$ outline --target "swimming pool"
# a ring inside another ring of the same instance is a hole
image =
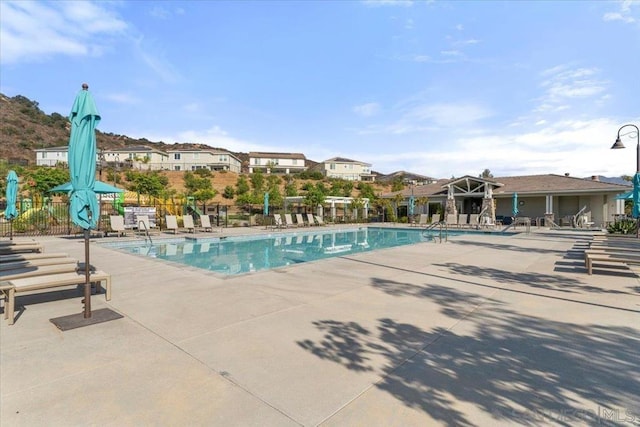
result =
[[[240,274],[275,268],[334,257],[427,241],[431,239],[418,230],[360,227],[351,229],[302,231],[296,232],[279,232],[256,236],[249,236],[205,238],[185,238],[154,241],[151,245],[141,241],[104,244],[105,246],[132,253],[187,265],[226,275]]]
[[[272,233],[258,236],[250,236],[203,238],[181,238],[156,241],[151,244],[140,241],[106,243],[105,246],[135,254],[169,261],[203,269],[225,275],[234,275],[281,267],[339,256],[431,241],[438,232],[428,233],[420,229],[360,227],[351,229],[329,230],[317,229],[313,231],[283,232]]]

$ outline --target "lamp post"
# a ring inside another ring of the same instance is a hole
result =
[[[632,215],[636,220],[637,237],[640,237],[640,130],[636,125],[630,124],[626,124],[619,128],[616,140],[611,149],[623,149],[625,147],[621,140],[621,132],[624,128],[629,127],[635,128],[635,133],[637,141],[636,173],[633,178],[634,187],[633,194],[633,199],[634,203]],[[622,136],[633,134],[634,132],[630,131]]]

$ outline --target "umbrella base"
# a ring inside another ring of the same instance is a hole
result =
[[[123,316],[112,310],[105,307],[104,309],[94,310],[90,318],[85,318],[83,313],[74,314],[51,319],[50,320],[58,329],[65,331],[100,323],[123,318]]]

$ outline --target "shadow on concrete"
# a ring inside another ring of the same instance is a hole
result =
[[[442,312],[448,315],[464,313],[467,326],[462,333],[440,327],[428,330],[389,318],[378,318],[375,329],[367,329],[355,322],[320,320],[313,323],[324,334],[322,340],[298,340],[298,345],[320,358],[338,363],[353,371],[378,371],[382,379],[373,386],[388,393],[408,407],[424,412],[440,423],[450,426],[478,426],[478,421],[459,410],[461,404],[469,404],[484,411],[497,421],[523,425],[568,425],[583,424],[616,425],[627,416],[640,421],[637,398],[640,394],[640,332],[632,327],[608,326],[562,322],[519,313],[483,296],[437,285],[416,285],[379,279],[373,284],[389,293],[431,299],[439,305]]]

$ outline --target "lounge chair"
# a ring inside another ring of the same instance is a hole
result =
[[[25,278],[13,279],[2,283],[1,288],[5,301],[5,319],[8,319],[8,325],[14,324],[15,300],[15,295],[24,292],[32,292],[52,289],[58,287],[84,284],[86,279],[85,272],[73,272],[45,275]],[[106,291],[105,297],[108,302],[111,298],[111,276],[103,271],[95,271],[90,273],[91,281],[97,284],[96,288],[99,293],[101,290],[100,282],[105,282]]]
[[[468,214],[459,214],[457,223],[458,227],[466,227],[468,224]]]
[[[598,250],[585,250],[585,266],[589,275],[593,275],[593,265],[594,261],[629,265],[640,265],[640,254],[636,252],[629,252],[623,249],[618,252],[606,252]]]
[[[428,215],[426,214],[420,214],[419,217],[418,221],[413,223],[413,224],[411,225],[420,227],[421,226],[426,226],[428,222]]]
[[[25,245],[29,245],[37,243],[39,243],[32,239],[27,239],[29,240],[4,240],[0,241],[0,247],[14,246]]]
[[[41,252],[43,253],[24,253],[4,255],[0,255],[0,264],[10,262],[28,260],[42,259],[47,258],[60,258],[67,257],[69,254],[63,253]]]
[[[137,227],[139,232],[144,232],[142,231],[150,232],[151,230],[150,221],[148,216],[146,215],[137,215],[136,217]]]
[[[307,222],[309,226],[315,226],[316,224],[315,220],[313,215],[309,213],[307,213]]]
[[[305,221],[304,223],[303,215],[301,214],[296,214],[296,222],[298,227],[302,227],[306,226]]]
[[[200,223],[201,229],[205,231],[212,232],[214,231],[211,223],[209,215],[203,214],[202,213],[199,217],[200,219]]]
[[[17,260],[9,262],[4,262],[0,263],[0,271],[13,270],[27,268],[36,268],[38,267],[52,265],[68,263],[76,263],[77,265],[78,260],[74,258],[70,258],[65,256],[66,257],[52,258],[41,258],[30,260]]]
[[[0,246],[0,255],[6,255],[22,253],[29,252],[43,252],[44,250],[42,244],[35,242],[27,243],[17,242],[19,243],[7,244]]]
[[[480,223],[479,222],[479,214],[470,214],[469,217],[469,226],[473,228],[479,228]]]
[[[292,216],[291,214],[284,214],[284,223],[285,227],[289,228],[290,227],[295,227],[295,225],[293,221]]]
[[[184,228],[188,231],[186,232],[191,232],[195,233],[195,227],[193,217],[189,214],[185,214],[187,215],[183,215],[183,222]]]
[[[110,218],[110,229],[104,233],[108,237],[109,232],[117,233],[117,237],[126,236],[126,231],[124,221],[124,217],[120,215],[112,215],[108,218]]]
[[[4,281],[21,278],[46,275],[60,273],[72,272],[76,271],[78,267],[77,260],[69,258],[59,264],[40,266],[32,266],[0,271],[0,281]]]
[[[166,227],[168,231],[173,231],[174,235],[175,233],[176,235],[179,228],[176,215],[167,215],[165,216],[166,222]]]
[[[437,214],[432,214],[431,219],[431,223],[434,224],[439,223],[441,220],[441,215],[436,213]]]
[[[319,226],[323,226],[327,224],[324,222],[322,217],[318,215],[314,215],[314,217]]]
[[[284,227],[284,226],[281,215],[279,214],[274,214],[273,219],[274,219],[273,223],[272,228],[276,229],[280,229]]]
[[[458,216],[455,214],[447,214],[446,219],[446,221],[445,221],[448,227],[454,226],[454,224],[457,228],[458,224]]]

